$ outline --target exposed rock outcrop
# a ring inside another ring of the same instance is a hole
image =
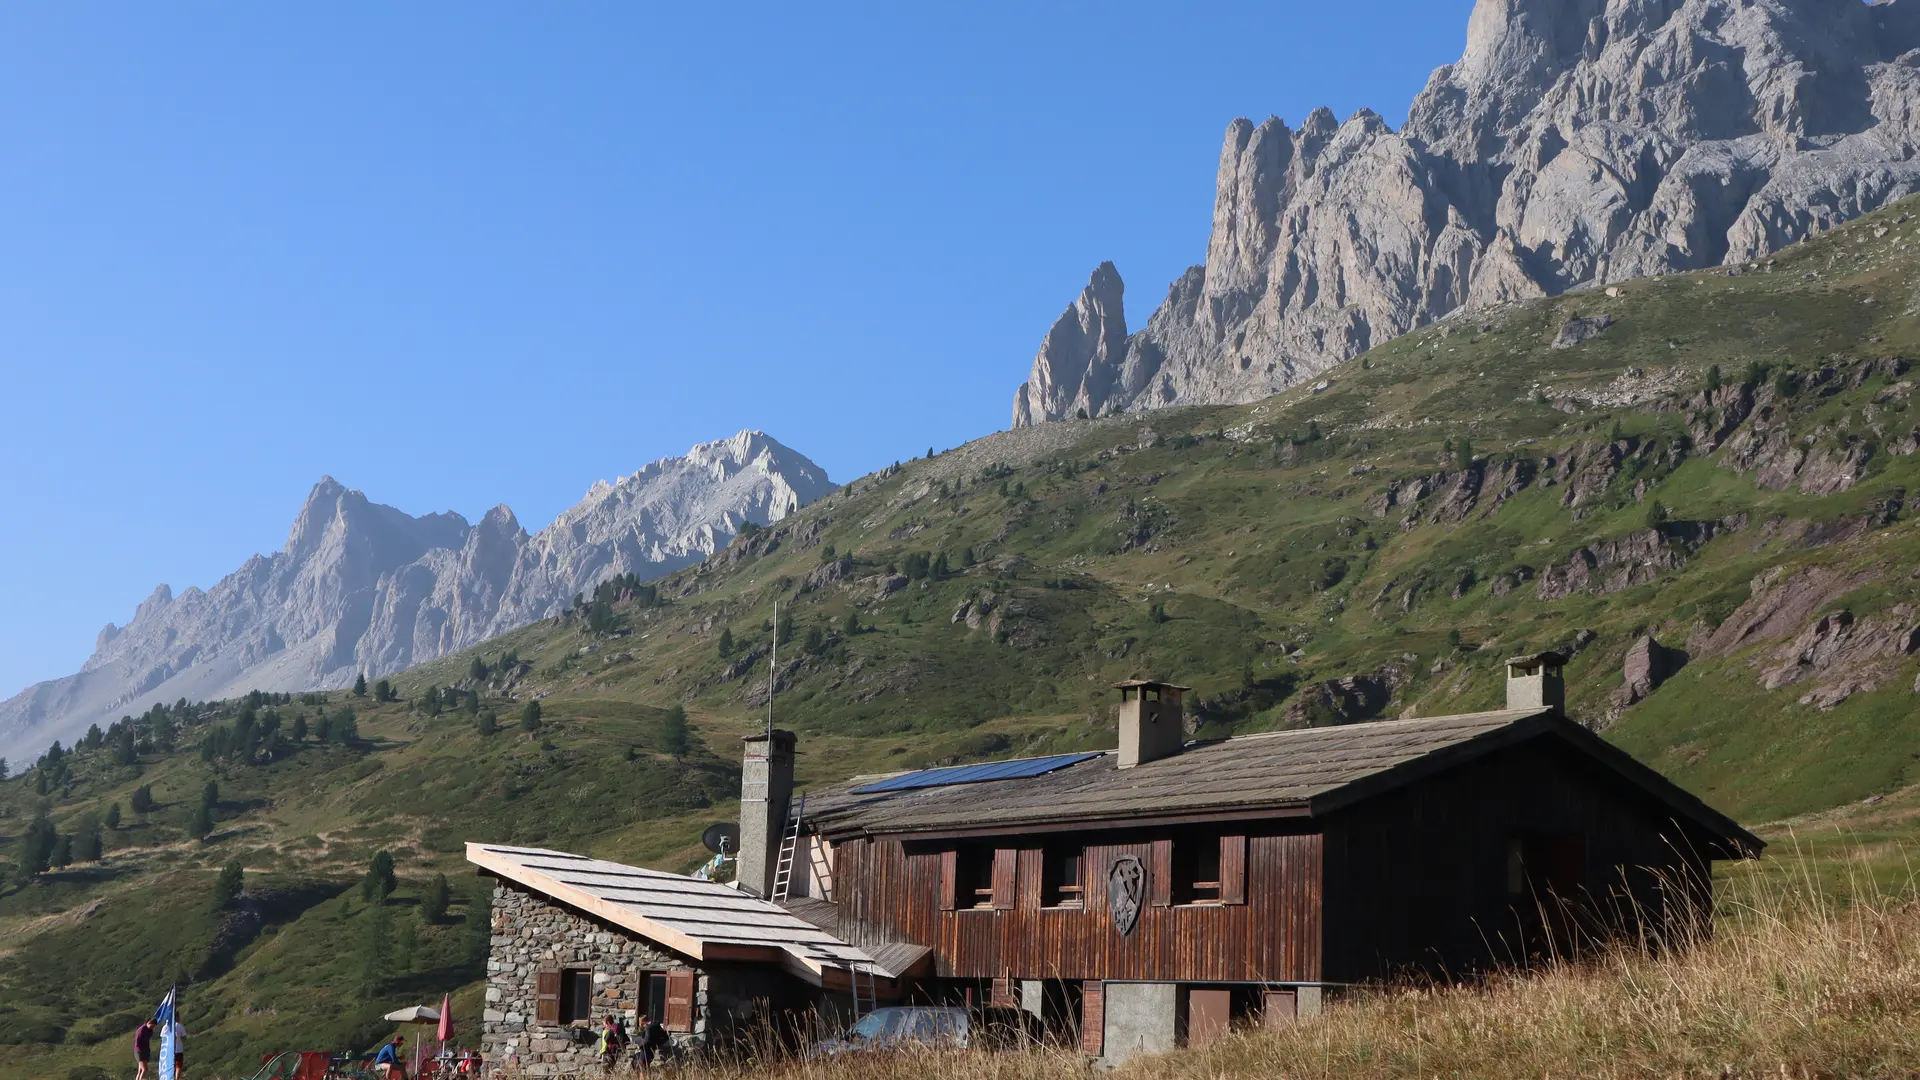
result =
[[[1367,109],[1342,122],[1321,108],[1295,128],[1278,119],[1229,125],[1219,159],[1213,227],[1204,263],[1181,275],[1143,328],[1119,347],[1104,331],[1124,325],[1116,275],[1091,324],[1077,303],[1070,348],[1043,351],[1015,404],[1014,424],[1169,405],[1245,402],[1294,385],[1340,361],[1461,307],[1560,293],[1578,285],[1746,262],[1920,189],[1920,22],[1909,0],[1479,0],[1461,59],[1434,72],[1398,131]]]
[[[1813,621],[1795,639],[1776,654],[1777,664],[1762,675],[1762,685],[1771,691],[1816,677],[1822,683],[1798,700],[1824,711],[1833,708],[1854,694],[1876,690],[1888,673],[1877,661],[1908,656],[1920,649],[1920,628],[1911,609],[1903,606],[1859,621],[1847,609],[1829,613]]]
[[[1286,726],[1326,726],[1360,722],[1377,718],[1386,711],[1398,689],[1408,676],[1410,660],[1388,664],[1373,672],[1346,676],[1309,684],[1303,688],[1286,710],[1285,719]]]
[[[1560,328],[1551,346],[1555,349],[1573,348],[1603,333],[1614,325],[1614,317],[1607,315],[1571,319]]]
[[[1040,419],[1099,415],[1102,404],[1108,400],[1125,352],[1127,338],[1121,277],[1111,262],[1099,265],[1079,298],[1061,316],[1043,340],[1031,376],[1014,397],[1013,427],[1027,426]]]
[[[1686,663],[1687,657],[1683,651],[1667,648],[1650,635],[1643,635],[1630,646],[1623,663],[1623,684],[1611,694],[1610,703],[1616,713],[1644,700]]]
[[[1690,556],[1720,533],[1745,527],[1744,514],[1715,522],[1673,522],[1580,547],[1563,562],[1548,567],[1539,575],[1538,596],[1544,600],[1560,600],[1582,591],[1601,596],[1645,585],[1682,568]]]
[[[476,525],[451,512],[412,517],[325,477],[311,490],[281,551],[254,557],[209,590],[157,588],[125,627],[107,627],[80,673],[36,685],[0,705],[0,756],[25,757],[157,700],[210,699],[259,690],[282,691],[344,687],[360,674],[379,676],[471,645],[564,609],[576,595],[619,573],[657,577],[722,549],[746,521],[767,525],[833,489],[820,467],[760,432],[741,433],[650,464],[629,478],[595,484],[584,499],[538,533],[529,536],[506,506],[493,507]]]

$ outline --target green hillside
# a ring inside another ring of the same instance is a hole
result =
[[[1909,356],[1920,356],[1920,207],[1910,201],[1745,268],[1663,278],[1462,316],[1396,340],[1297,390],[1246,406],[1180,409],[1013,431],[881,471],[653,586],[614,582],[581,609],[395,677],[396,702],[343,694],[172,710],[126,754],[114,737],[0,784],[0,847],[17,863],[42,808],[58,834],[81,835],[117,801],[123,813],[99,863],[77,862],[0,890],[0,1077],[118,1072],[135,1015],[181,981],[198,1061],[231,1074],[269,1049],[372,1043],[383,1011],[458,990],[457,1014],[477,1015],[478,931],[459,845],[470,838],[538,844],[683,870],[696,863],[700,827],[733,814],[738,736],[764,722],[771,639],[779,628],[778,722],[800,732],[802,780],[1112,743],[1109,682],[1142,674],[1186,682],[1203,735],[1485,708],[1501,701],[1502,659],[1524,650],[1568,648],[1571,712],[1712,802],[1777,837],[1838,819],[1888,842],[1911,835],[1920,542],[1903,506],[1920,473]],[[1628,650],[1649,633],[1683,666],[1642,701],[1619,697]],[[395,857],[401,887],[384,902],[363,895],[359,880],[381,850]],[[236,859],[246,870],[246,892],[226,911],[212,910],[216,872]],[[442,873],[455,901],[432,920],[419,910]],[[191,836],[209,779],[219,786],[206,839]],[[691,745],[678,754],[668,712],[677,703],[691,719]],[[160,805],[142,819],[129,810],[142,784]],[[335,719],[349,707],[355,736],[342,742]],[[522,709],[538,700],[539,729],[522,729]]]

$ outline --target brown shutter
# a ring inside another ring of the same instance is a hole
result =
[[[1104,988],[1102,982],[1090,980],[1082,984],[1082,1051],[1095,1056],[1104,1055]]]
[[[1148,886],[1149,904],[1156,907],[1166,907],[1172,905],[1172,842],[1169,838],[1152,841]]]
[[[1043,851],[1039,849],[1023,849],[1019,851],[1016,906],[1022,909],[1036,909],[1042,906]]]
[[[561,1023],[560,1012],[560,1002],[562,973],[558,971],[541,971],[536,973],[536,1023],[542,1025],[557,1026]]]
[[[1263,1021],[1268,1028],[1280,1028],[1291,1024],[1297,1017],[1297,994],[1296,990],[1266,990],[1263,995]]]
[[[988,1005],[993,1008],[1016,1008],[1018,1004],[1015,999],[1013,988],[1013,980],[1008,976],[999,976],[992,981],[991,995]]]
[[[1239,835],[1226,835],[1221,838],[1220,864],[1220,899],[1223,904],[1234,905],[1246,903],[1246,889],[1248,846],[1247,836]]]
[[[690,970],[675,970],[667,973],[666,1002],[663,1028],[676,1032],[692,1032],[694,1025],[694,1009],[697,973]]]
[[[992,907],[997,910],[1008,910],[1014,907],[1017,876],[1017,849],[995,849],[992,880]]]
[[[956,906],[956,895],[958,884],[958,852],[954,848],[939,852],[939,889],[938,906],[940,910],[954,910]]]

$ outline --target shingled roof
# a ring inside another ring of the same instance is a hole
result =
[[[1737,851],[1759,851],[1763,842],[1650,768],[1552,710],[1509,710],[1274,732],[1188,744],[1181,753],[1121,771],[1112,751],[1037,777],[859,795],[852,792],[875,778],[865,777],[806,797],[808,826],[827,837],[961,832],[1012,827],[1030,831],[1090,823],[1250,812],[1315,816],[1519,741],[1544,737],[1568,742]]]
[[[728,885],[551,850],[468,843],[467,860],[483,870],[564,903],[694,959],[775,962],[816,984],[841,983],[852,965],[860,964],[886,978],[898,976],[872,955],[774,903],[742,893]]]

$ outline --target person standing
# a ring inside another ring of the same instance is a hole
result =
[[[642,1014],[637,1025],[637,1033],[639,1041],[639,1057],[643,1067],[651,1067],[658,1053],[670,1044],[670,1037],[662,1026],[650,1017]]]
[[[609,1013],[603,1016],[603,1024],[600,1034],[598,1050],[604,1066],[609,1072],[616,1068],[623,1050],[629,1041],[625,1033],[619,1026],[613,1014]]]
[[[178,1019],[177,1010],[170,1022],[171,1028],[173,1055],[173,1069],[172,1080],[183,1080],[184,1074],[184,1041],[187,1034]]]
[[[150,1017],[138,1027],[134,1034],[134,1047],[136,1058],[136,1080],[147,1080],[148,1068],[151,1058],[155,1023]]]

